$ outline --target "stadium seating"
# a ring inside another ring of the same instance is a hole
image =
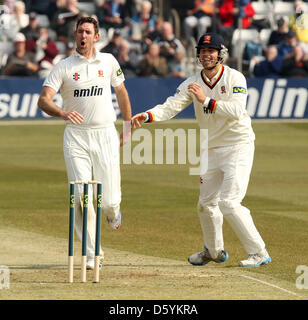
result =
[[[262,29],[259,34],[260,39],[260,43],[264,46],[263,47],[267,46],[267,44],[269,40],[272,30],[273,29]]]
[[[37,17],[39,21],[38,24],[40,27],[44,27],[48,28],[50,26],[50,22],[48,16],[46,15],[41,14],[37,14]]]
[[[267,1],[266,2],[260,1],[252,1],[251,3],[255,11],[254,20],[257,20],[268,19],[269,22],[271,27],[274,28],[275,26],[275,22],[273,12],[273,5],[271,2]]]
[[[59,54],[65,54],[66,48],[66,46],[64,42],[60,41],[56,41],[56,45],[59,51]]]
[[[259,32],[255,29],[236,29],[233,34],[231,45],[232,45],[232,56],[238,58],[242,57],[243,53],[246,43],[250,41],[259,43],[260,41]]]
[[[274,1],[273,4],[273,13],[276,21],[279,16],[290,16],[294,11],[294,2],[276,1]]]
[[[90,15],[95,14],[95,3],[94,1],[92,2],[78,2],[78,7],[80,11],[82,11],[86,12]]]

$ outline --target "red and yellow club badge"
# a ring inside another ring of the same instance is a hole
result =
[[[210,44],[211,38],[211,36],[209,35],[205,35],[203,39],[203,43],[206,43]]]
[[[103,72],[103,70],[98,70],[98,77],[104,77]]]

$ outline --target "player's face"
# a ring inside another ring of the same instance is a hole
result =
[[[201,48],[200,53],[199,59],[204,69],[213,69],[217,64],[219,51],[216,49],[208,47],[204,47],[206,48]]]
[[[99,34],[95,34],[94,24],[90,23],[84,23],[80,25],[79,24],[77,31],[76,30],[74,34],[75,36],[77,51],[82,55],[86,56],[93,53],[92,52],[94,47],[94,43],[98,40],[99,36]]]

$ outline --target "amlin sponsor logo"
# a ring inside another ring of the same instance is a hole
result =
[[[45,113],[38,108],[37,104],[39,97],[39,93],[27,93],[23,94],[15,93],[11,94],[5,93],[0,93],[0,118],[13,119],[23,119],[46,118],[50,118],[50,116]],[[62,98],[60,94],[56,94],[53,100],[59,107],[63,108],[63,102]],[[115,110],[117,115],[121,114],[119,109],[115,94],[114,93],[112,97]]]
[[[287,87],[287,79],[268,79],[265,80],[261,91],[253,87],[248,88],[248,95],[247,110],[250,116],[254,118],[303,118],[305,115],[306,105],[307,107],[308,91],[306,87]]]

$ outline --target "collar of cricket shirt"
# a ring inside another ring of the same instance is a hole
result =
[[[94,47],[94,53],[92,57],[88,59],[79,53],[78,54],[77,50],[75,50],[74,55],[80,59],[86,60],[91,63],[93,62],[100,61],[99,55],[98,55],[96,50]]]
[[[216,84],[220,79],[223,73],[224,69],[223,65],[222,64],[220,68],[214,77],[210,80],[206,75],[203,69],[201,72],[201,77],[205,84],[212,89],[213,89]]]

